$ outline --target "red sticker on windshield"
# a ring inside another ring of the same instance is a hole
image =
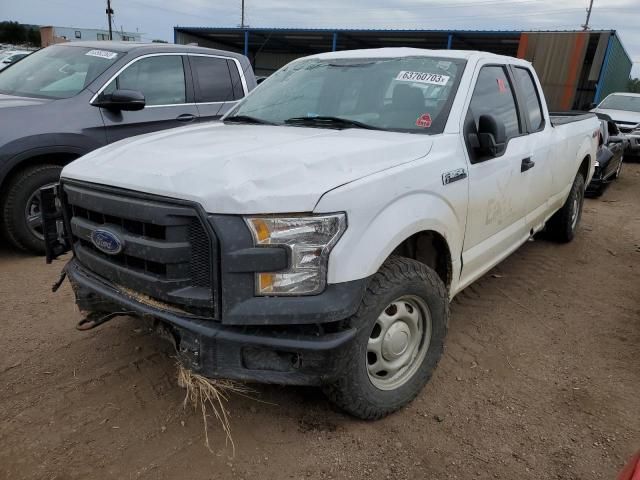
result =
[[[432,123],[432,119],[429,113],[426,113],[422,115],[416,120],[416,126],[423,128],[427,128],[431,127]]]
[[[497,81],[500,93],[504,93],[507,92],[507,88],[504,79],[498,78]]]

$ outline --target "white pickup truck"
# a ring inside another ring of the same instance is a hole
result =
[[[79,328],[91,328],[116,315],[131,314],[155,319],[172,333],[183,361],[204,375],[253,381],[322,386],[330,399],[353,415],[368,419],[380,418],[410,402],[428,381],[443,351],[451,298],[545,227],[549,236],[565,243],[573,238],[580,220],[584,188],[592,176],[599,123],[594,115],[550,117],[535,71],[527,61],[479,52],[393,48],[330,53],[299,59],[280,69],[235,107],[221,123],[199,125],[135,137],[98,149],[65,167],[58,187],[42,190],[49,261],[70,247],[75,254],[66,266],[80,309],[88,315]],[[55,203],[62,206],[63,221],[56,221]]]

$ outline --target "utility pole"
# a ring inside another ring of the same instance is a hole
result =
[[[107,0],[107,6],[106,13],[108,17],[109,33],[109,40],[113,40],[112,27],[112,15],[114,14],[114,10],[111,7],[111,0]]]
[[[245,26],[245,0],[242,0],[241,5],[241,28],[244,28]]]
[[[587,15],[585,23],[583,26],[583,30],[585,31],[589,30],[589,23],[593,5],[593,0],[590,0],[590,2],[589,6],[587,10]]]

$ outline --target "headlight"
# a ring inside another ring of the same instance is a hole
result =
[[[265,296],[274,295],[309,295],[321,293],[326,286],[327,266],[330,251],[346,229],[346,215],[342,213],[314,216],[258,217],[245,217],[246,222],[250,229],[256,246],[275,246],[288,248],[290,252],[290,267],[285,271],[274,273],[260,272],[256,274],[256,294]]]

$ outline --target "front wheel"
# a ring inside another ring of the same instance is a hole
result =
[[[578,173],[574,180],[573,184],[568,197],[562,208],[555,213],[547,223],[547,231],[551,238],[559,242],[566,243],[572,241],[574,237],[581,218],[584,200],[584,194],[585,188],[584,179],[581,173]]]
[[[56,165],[36,165],[25,169],[15,175],[8,185],[6,193],[2,200],[3,204],[4,234],[15,247],[35,253],[44,254],[44,238],[40,206],[40,188],[55,184],[59,179],[62,168]]]
[[[360,330],[345,356],[342,376],[323,389],[331,401],[352,415],[364,419],[378,419],[405,406],[418,394],[430,378],[442,354],[449,316],[449,303],[445,286],[434,270],[419,262],[401,257],[391,257],[372,278],[357,313],[350,320],[352,325]]]

